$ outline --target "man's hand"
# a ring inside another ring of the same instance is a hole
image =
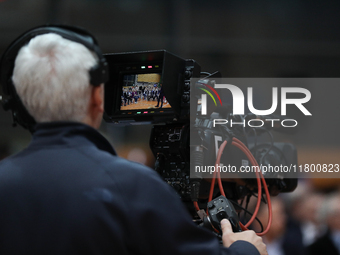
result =
[[[222,236],[223,244],[225,247],[229,247],[230,245],[236,241],[241,240],[249,242],[255,246],[260,253],[262,255],[268,255],[266,248],[266,246],[263,242],[261,237],[256,235],[255,231],[249,230],[235,233],[232,231],[232,227],[228,219],[223,219],[221,222],[221,226],[223,234]]]

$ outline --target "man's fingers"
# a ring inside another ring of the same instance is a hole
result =
[[[230,220],[224,219],[221,222],[221,227],[223,234],[233,233],[232,227],[229,221]]]

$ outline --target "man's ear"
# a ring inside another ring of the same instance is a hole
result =
[[[100,126],[104,111],[104,84],[99,85],[101,86],[91,86],[91,96],[89,102],[87,113],[85,117],[82,121],[83,123],[93,127],[94,128],[98,129]]]
[[[93,87],[91,97],[91,106],[94,110],[99,112],[102,113],[104,112],[104,85],[102,84],[103,85]]]
[[[104,84],[102,84],[102,85],[94,87],[92,85],[91,96],[87,114],[83,122],[84,123],[93,127],[94,128],[98,129],[100,126],[102,119],[102,118],[104,111]]]

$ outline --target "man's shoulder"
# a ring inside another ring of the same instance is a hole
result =
[[[149,167],[142,164],[125,159],[121,157],[104,152],[97,154],[96,159],[100,167],[113,179],[118,180],[121,182],[125,180],[130,183],[133,181],[137,182],[142,180],[149,181],[163,182],[160,177],[155,170]]]
[[[125,170],[131,171],[148,172],[153,171],[152,169],[142,164],[128,160],[117,155],[114,155],[106,151],[98,150],[93,154],[87,156],[93,156],[100,166],[107,168],[115,168],[115,169],[124,171]]]
[[[27,169],[33,167],[41,168],[47,166],[58,169],[61,167],[66,168],[70,167],[74,171],[79,168],[82,173],[86,169],[92,169],[93,174],[105,171],[109,175],[117,178],[126,176],[130,176],[130,179],[135,178],[147,178],[157,173],[152,169],[144,165],[134,162],[128,160],[115,155],[109,151],[100,149],[90,143],[90,146],[69,147],[65,146],[59,146],[55,148],[38,147],[34,148],[30,146],[23,150],[11,156],[0,161],[0,169],[3,170],[7,169],[9,170],[13,170],[13,168],[18,168]]]
[[[134,199],[144,201],[145,207],[148,202],[152,208],[156,202],[153,201],[159,201],[155,198],[160,196],[165,199],[174,200],[178,199],[178,198],[171,186],[166,183],[155,170],[139,163],[133,162],[117,156],[110,157],[107,154],[108,160],[103,160],[101,164],[101,168],[105,173],[106,176],[111,179],[112,182],[121,193],[122,197],[129,198],[134,197]]]
[[[118,174],[120,173],[135,174],[139,176],[146,175],[152,175],[156,172],[155,171],[149,167],[139,163],[128,160],[118,156],[108,155],[107,156],[107,160],[104,159],[105,155],[103,158],[102,164],[100,164],[106,168],[114,170],[114,172]]]

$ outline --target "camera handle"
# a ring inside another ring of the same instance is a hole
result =
[[[207,227],[211,228],[215,231],[220,232],[218,233],[222,234],[221,225],[220,223],[222,219],[228,219],[230,222],[234,233],[235,232],[241,232],[242,230],[239,223],[239,219],[236,211],[232,204],[227,198],[222,195],[212,200],[207,204],[208,212],[208,216],[204,217],[204,226]]]

